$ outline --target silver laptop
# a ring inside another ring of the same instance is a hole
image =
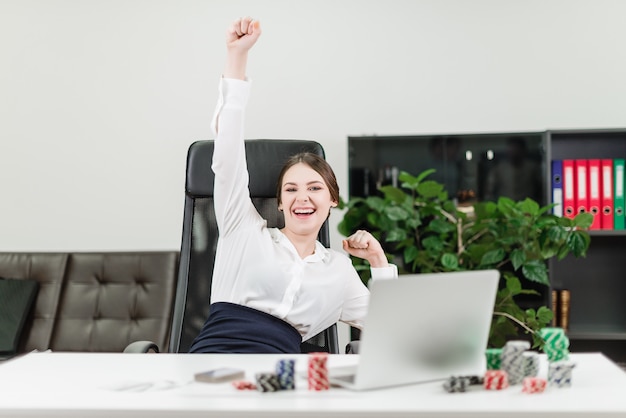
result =
[[[329,370],[330,383],[351,389],[362,390],[446,379],[452,375],[483,375],[486,368],[485,353],[500,274],[497,270],[482,270],[461,272],[403,275],[395,280],[378,280],[371,283],[368,313],[360,340],[358,364],[354,367]]]

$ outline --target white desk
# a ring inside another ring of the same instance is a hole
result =
[[[388,418],[399,416],[423,417],[427,416],[446,417],[570,417],[626,416],[626,373],[601,354],[578,354],[571,357],[578,364],[574,371],[572,387],[567,389],[550,388],[543,394],[523,394],[519,385],[502,391],[486,391],[479,387],[465,393],[448,394],[443,390],[441,382],[422,384],[364,392],[354,392],[337,388],[324,392],[309,392],[303,379],[297,381],[298,390],[264,394],[256,391],[237,391],[230,383],[210,384],[193,382],[193,373],[223,366],[234,366],[246,369],[248,379],[253,380],[254,372],[272,371],[278,358],[292,357],[297,359],[296,369],[306,371],[306,356],[249,355],[101,354],[36,353],[0,364],[0,416],[115,417],[238,417],[243,416],[266,417],[309,417],[324,418],[334,416],[352,417],[381,416]],[[347,365],[356,362],[357,356],[335,355],[329,358],[329,366]],[[143,391],[119,388],[138,383],[148,383]],[[545,376],[546,366],[544,362],[541,373]]]

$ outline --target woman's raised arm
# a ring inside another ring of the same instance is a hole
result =
[[[261,29],[259,21],[254,21],[251,17],[246,17],[235,20],[230,26],[227,31],[226,37],[227,55],[226,64],[223,77],[244,80],[246,75],[246,69],[248,53],[259,37],[261,33]]]

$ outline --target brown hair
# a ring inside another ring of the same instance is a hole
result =
[[[326,160],[316,154],[308,152],[304,152],[291,156],[284,165],[279,175],[277,186],[277,193],[276,193],[278,204],[281,204],[282,183],[286,172],[293,166],[299,163],[304,163],[319,174],[323,179],[330,192],[331,199],[336,202],[340,201],[339,192],[339,187],[334,173],[331,167]]]

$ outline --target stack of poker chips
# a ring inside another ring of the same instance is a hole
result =
[[[291,359],[282,359],[277,362],[276,367],[276,373],[281,390],[291,390],[295,389],[295,360]]]
[[[328,357],[327,353],[312,353],[309,355],[308,372],[308,386],[309,390],[316,391],[328,390],[330,385],[329,384],[327,362]]]
[[[509,384],[514,385],[521,383],[524,376],[524,360],[523,353],[531,347],[529,341],[517,340],[507,342],[503,348],[501,358],[501,369],[507,373]]]
[[[278,377],[275,373],[256,373],[256,385],[257,389],[261,392],[275,392],[281,389]]]
[[[501,362],[502,348],[489,348],[485,351],[487,363],[487,370],[499,370],[501,366]]]
[[[482,385],[484,382],[484,378],[480,376],[452,376],[447,379],[443,386],[445,390],[449,393],[461,392],[465,392],[470,386],[477,385]]]
[[[569,341],[563,329],[558,327],[547,327],[540,330],[540,335],[544,342],[544,347],[543,349],[547,356],[549,362],[554,362],[568,359],[569,355]]]
[[[488,390],[499,390],[506,389],[509,385],[507,372],[503,370],[487,370],[484,377],[484,388]]]
[[[572,371],[575,366],[575,363],[565,360],[553,362],[549,365],[548,377],[548,381],[550,386],[554,386],[560,388],[567,387],[571,387],[572,377]]]
[[[469,378],[461,376],[457,377],[458,376],[451,376],[443,385],[445,390],[449,393],[461,392],[465,392],[470,385]]]
[[[522,392],[531,394],[544,392],[547,383],[545,379],[537,377],[524,377],[522,384]]]
[[[536,377],[539,373],[540,363],[539,354],[535,352],[531,351],[527,351],[523,353],[524,373],[524,377]]]

